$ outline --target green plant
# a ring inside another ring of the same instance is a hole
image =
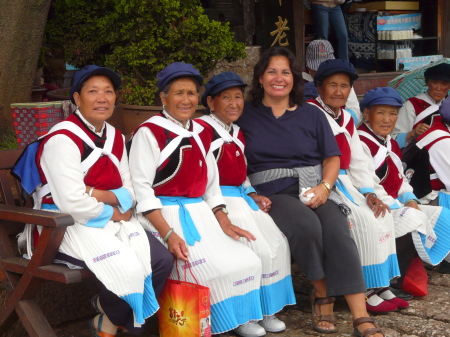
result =
[[[198,0],[109,0],[99,1],[77,0],[54,0],[53,7],[54,15],[47,25],[47,41],[64,46],[66,62],[79,67],[89,64],[95,64],[109,67],[120,73],[123,80],[121,96],[124,103],[149,105],[158,103],[156,83],[156,74],[166,66],[173,62],[180,61],[191,63],[205,76],[220,60],[234,61],[245,56],[244,45],[234,41],[234,35],[227,25],[209,19],[203,12]]]
[[[17,148],[18,146],[15,133],[14,131],[10,129],[5,125],[6,126],[0,126],[0,150],[13,149]]]

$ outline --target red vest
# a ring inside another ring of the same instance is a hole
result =
[[[400,189],[403,182],[402,172],[400,172],[392,159],[388,154],[385,159],[385,160],[379,167],[375,167],[376,174],[380,179],[380,183],[384,188],[388,194],[394,198],[398,198],[398,192]],[[380,142],[379,145],[376,144],[371,140],[360,134],[361,141],[365,143],[368,147],[373,157],[376,155],[380,146],[386,146]],[[391,146],[391,150],[401,159],[402,155],[400,148],[398,144],[394,139],[390,139]],[[366,125],[362,124],[358,129],[364,131],[368,133],[378,140],[378,138]]]
[[[417,116],[426,109],[431,106],[429,103],[419,98],[415,97],[412,97],[407,100],[410,101],[414,108],[416,116]],[[417,125],[421,123],[425,123],[431,126],[435,121],[440,121],[441,117],[437,109],[436,112],[430,115],[419,121],[413,125],[413,129],[415,129]]]
[[[218,149],[214,153],[218,167],[220,179],[220,186],[240,186],[246,179],[246,166],[244,154],[238,145],[234,141],[229,143],[225,143]],[[200,119],[195,120],[209,131],[213,136],[213,141],[220,138],[211,125]],[[240,129],[237,138],[245,145],[244,135]]]
[[[208,180],[206,162],[200,148],[192,136],[191,137],[183,139],[178,147],[157,169],[153,185],[154,192],[156,196],[178,196],[194,198],[195,197],[200,197],[205,193]],[[150,129],[157,141],[161,152],[173,138],[179,137],[178,135],[169,131],[164,128],[154,124],[146,122],[142,124],[133,132],[136,133],[139,128],[144,127]],[[207,154],[211,143],[212,137],[210,132],[203,130],[199,135]]]
[[[116,165],[112,162],[108,156],[102,156],[92,166],[84,178],[84,182],[86,186],[91,186],[97,189],[104,190],[110,190],[122,187],[122,179],[119,170]],[[48,183],[40,164],[41,157],[46,143],[54,136],[60,134],[66,135],[68,137],[78,146],[82,160],[87,157],[91,150],[79,137],[70,131],[66,130],[61,130],[53,133],[44,138],[41,143],[37,152],[36,161],[40,176],[43,183]],[[120,162],[124,153],[124,144],[123,137],[119,130],[116,129],[112,152]],[[100,139],[96,134],[89,130],[76,114],[73,114],[64,120],[73,123],[80,127],[94,142]],[[47,196],[42,199],[42,204],[54,204],[53,200],[51,196]],[[104,135],[106,135],[106,131],[105,129]]]
[[[419,142],[428,135],[430,135],[434,131],[440,130],[445,132],[449,135],[439,137],[435,139],[423,147],[428,151],[428,152],[434,144],[441,140],[446,138],[450,138],[450,133],[448,129],[444,123],[440,120],[435,123],[424,133],[417,138],[417,142]],[[437,177],[433,179],[430,178],[431,186],[432,190],[438,191],[442,189],[446,189],[445,184]],[[436,172],[430,162],[429,168],[430,166],[430,174],[435,174]]]

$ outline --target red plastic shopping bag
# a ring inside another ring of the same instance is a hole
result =
[[[412,260],[404,279],[402,287],[405,291],[411,292],[414,296],[425,296],[428,292],[428,276],[425,268],[423,265],[422,261],[418,256]]]
[[[159,303],[160,307],[158,314],[160,337],[211,337],[210,301],[210,292],[209,288],[195,283],[190,283],[185,281],[168,279],[162,292],[159,298]],[[184,280],[186,280],[186,269],[189,269],[196,280],[190,269],[189,264],[184,264]]]

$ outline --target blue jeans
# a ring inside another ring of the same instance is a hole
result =
[[[340,6],[338,5],[334,7],[328,7],[321,5],[311,4],[311,11],[315,25],[316,30],[319,39],[323,39],[328,40],[328,36],[329,24],[330,22],[336,34],[338,42],[337,58],[344,60],[349,60],[348,55],[348,35],[343,14]]]

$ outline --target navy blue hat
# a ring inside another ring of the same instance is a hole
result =
[[[450,124],[450,97],[449,97],[442,101],[442,102],[439,108],[439,112],[442,117],[442,119],[445,123]]]
[[[197,81],[200,86],[203,82],[203,78],[197,69],[194,68],[192,64],[188,64],[183,62],[174,62],[166,67],[157,74],[157,78],[158,80],[157,85],[160,93],[169,81],[176,78],[183,77],[190,77]]]
[[[450,83],[450,64],[444,63],[442,63],[435,66],[428,68],[424,73],[425,80],[426,79],[431,79],[449,81]]]
[[[314,82],[317,86],[317,82],[323,80],[327,77],[334,74],[339,73],[343,73],[349,76],[352,81],[356,80],[359,76],[355,73],[355,69],[353,65],[348,61],[337,59],[330,59],[321,63],[314,77]]]
[[[403,106],[403,100],[399,93],[395,89],[391,87],[379,87],[374,89],[367,92],[364,97],[360,103],[361,112],[363,112],[365,108],[369,108],[374,105],[384,105],[395,106],[399,107]]]
[[[108,77],[111,81],[113,85],[115,90],[116,90],[120,87],[122,82],[120,77],[117,73],[106,67],[100,67],[96,65],[88,65],[79,71],[74,74],[72,86],[70,90],[70,99],[75,105],[74,94],[76,92],[80,93],[81,89],[83,83],[91,77],[95,75],[99,75]]]
[[[304,98],[304,102],[310,99],[314,99],[318,97],[319,95],[318,90],[314,83],[312,81],[305,84],[304,84],[303,88]]]
[[[231,71],[227,71],[214,76],[207,82],[205,91],[201,99],[202,104],[207,108],[207,97],[219,93],[228,88],[235,87],[246,87],[247,85],[242,79],[242,78],[235,73]]]

